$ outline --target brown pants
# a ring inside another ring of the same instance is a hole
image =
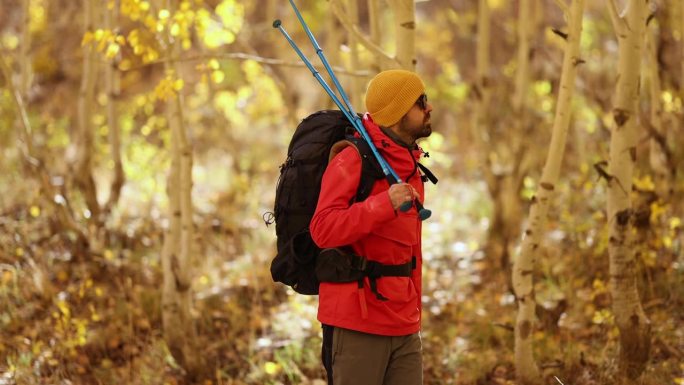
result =
[[[422,347],[419,333],[403,336],[392,337],[369,334],[331,326],[323,325],[323,337],[322,360],[327,372],[329,385],[422,385]]]

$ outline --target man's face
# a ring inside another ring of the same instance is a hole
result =
[[[399,130],[402,137],[412,139],[410,143],[412,143],[421,138],[427,137],[432,133],[430,118],[430,114],[432,110],[432,105],[427,100],[427,96],[422,94],[408,112],[402,118],[399,125]]]

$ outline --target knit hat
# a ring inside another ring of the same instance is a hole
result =
[[[369,83],[365,101],[367,110],[376,124],[387,127],[391,126],[398,122],[410,109],[424,91],[425,87],[421,79],[413,72],[402,70],[389,70],[378,73]]]

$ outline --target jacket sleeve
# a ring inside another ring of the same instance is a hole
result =
[[[340,247],[354,242],[373,231],[375,227],[395,217],[395,212],[393,208],[387,191],[373,195],[361,202],[350,203],[357,190],[361,174],[361,157],[353,147],[349,146],[331,160],[323,176],[317,208],[310,224],[310,232],[315,243],[321,248]]]

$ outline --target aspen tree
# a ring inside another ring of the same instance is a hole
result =
[[[342,45],[343,31],[339,27],[337,18],[332,17],[328,17],[326,21],[327,28],[326,45],[326,56],[333,65],[341,63],[340,49]],[[328,109],[335,109],[336,106],[331,98],[327,98],[326,103]],[[320,74],[325,77],[329,84],[332,84],[332,80],[328,77],[327,70]],[[351,95],[352,99],[355,95]]]
[[[192,304],[191,275],[190,269],[193,246],[194,233],[192,195],[192,148],[188,141],[183,113],[183,99],[181,90],[168,98],[167,105],[167,112],[171,135],[171,147],[172,159],[167,188],[170,214],[169,227],[165,234],[162,252],[163,285],[162,294],[162,315],[164,338],[173,356],[192,378],[201,370],[201,355],[196,344],[197,331],[191,313]],[[180,46],[180,41],[167,32],[164,43],[169,57],[174,57]],[[176,62],[165,61],[166,73],[174,83],[183,81]],[[174,0],[166,0],[166,9],[172,16],[175,9]]]
[[[380,70],[396,68],[402,68],[410,70],[414,70],[415,62],[409,67],[404,67],[404,63],[399,58],[399,47],[397,54],[393,56],[386,52],[380,45],[380,41],[375,41],[361,32],[357,25],[352,22],[349,15],[345,10],[340,0],[330,0],[331,8],[342,25],[349,33],[355,35],[359,43],[373,55]],[[401,47],[401,53],[406,57],[415,55],[415,37],[402,42],[397,36],[397,47],[410,44],[412,47]],[[379,30],[380,22],[380,13],[368,15],[374,19],[370,20],[371,25],[376,25]],[[401,28],[404,32],[409,29],[413,31],[415,28],[415,21]],[[397,4],[407,2],[404,0],[394,0],[389,4],[393,10]],[[403,13],[407,13],[406,7],[398,7]],[[412,0],[410,10],[413,11],[413,3]],[[409,19],[409,16],[404,15],[404,19]],[[397,13],[395,10],[395,20]],[[413,20],[413,15],[410,19]]]
[[[83,47],[83,60],[82,75],[77,104],[78,114],[78,128],[74,142],[77,144],[77,152],[75,164],[76,168],[74,177],[84,197],[89,213],[90,222],[97,225],[100,221],[100,208],[97,198],[97,191],[92,168],[94,148],[94,128],[92,124],[92,119],[95,102],[95,93],[97,77],[96,52],[93,44],[88,44]],[[83,0],[84,27],[85,33],[93,33],[97,17],[98,6],[94,0]]]
[[[569,8],[560,0],[561,7],[568,15],[568,33],[563,62],[560,84],[553,125],[551,141],[539,185],[531,201],[527,225],[519,254],[514,262],[512,280],[518,304],[518,312],[515,325],[515,359],[516,373],[521,383],[528,384],[540,383],[540,375],[532,351],[532,336],[535,326],[535,308],[536,304],[534,288],[533,273],[539,254],[539,247],[542,241],[549,207],[559,176],[572,112],[571,103],[575,88],[575,81],[578,65],[583,62],[580,57],[580,41],[582,29],[582,21],[585,4],[585,0],[574,0]]]
[[[661,88],[661,84],[657,54],[657,43],[656,41],[657,31],[646,30],[646,44],[647,56],[645,72],[645,77],[648,81],[648,88],[650,103],[650,123],[649,162],[654,178],[654,183],[656,191],[659,197],[666,198],[669,196],[670,186],[668,162],[666,153],[667,149],[667,141],[666,136],[663,131],[662,117]]]
[[[382,44],[382,30],[380,24],[380,9],[379,0],[368,0],[368,17],[370,29],[370,40],[380,47]],[[379,72],[379,70],[375,72]]]
[[[397,50],[396,55],[396,60],[403,69],[414,71],[417,62],[415,48],[415,4],[414,0],[388,0],[388,3],[394,14],[395,38]]]
[[[636,156],[636,147],[638,139],[637,125],[640,71],[647,12],[647,0],[629,0],[624,17],[619,13],[615,1],[610,0],[607,5],[618,40],[619,56],[616,91],[614,98],[613,115],[614,124],[611,130],[610,151],[608,169],[608,185],[607,208],[609,229],[610,289],[612,296],[612,307],[616,324],[620,333],[619,374],[629,379],[636,379],[644,370],[650,354],[650,323],[643,310],[636,284],[636,266],[633,237],[633,213],[631,196],[633,172]]]
[[[108,137],[114,164],[113,177],[110,187],[110,192],[104,211],[109,212],[118,202],[123,185],[125,182],[121,152],[120,128],[118,123],[117,110],[117,103],[120,92],[120,78],[118,69],[116,67],[116,56],[105,66],[105,90],[107,97],[107,109]],[[105,11],[105,28],[111,31],[115,31],[115,23],[118,17],[119,4],[120,0],[115,0]]]
[[[513,107],[514,116],[511,129],[505,131],[497,141],[492,143],[485,149],[488,157],[491,152],[499,159],[495,162],[487,161],[490,165],[491,178],[487,178],[488,187],[493,203],[492,216],[487,236],[486,253],[490,260],[497,261],[506,271],[510,273],[510,248],[514,240],[520,235],[520,219],[522,215],[522,203],[519,193],[523,178],[526,172],[526,163],[530,157],[526,150],[526,143],[527,137],[524,133],[528,126],[527,121],[527,113],[529,101],[530,65],[532,32],[535,24],[531,19],[532,15],[532,0],[521,0],[518,4],[518,14],[517,33],[518,41],[515,78],[514,80],[515,88],[511,103]]]
[[[351,76],[351,86],[349,92],[352,104],[357,112],[364,103],[361,103],[361,99],[363,92],[363,79],[356,76]],[[356,35],[352,33],[349,33],[348,43],[350,50],[350,60],[349,71],[353,73],[360,69],[358,39]],[[358,7],[357,0],[347,0],[347,13],[349,16],[351,24],[358,25],[359,23]]]
[[[488,186],[494,185],[496,181],[489,159],[490,150],[489,145],[485,139],[489,126],[487,118],[489,111],[491,96],[491,81],[489,77],[490,69],[490,43],[491,15],[488,0],[479,0],[478,5],[476,59],[476,78],[472,93],[475,97],[473,113],[471,119],[471,133],[474,140],[480,150],[477,154],[481,154],[481,163],[485,165],[482,169]]]

